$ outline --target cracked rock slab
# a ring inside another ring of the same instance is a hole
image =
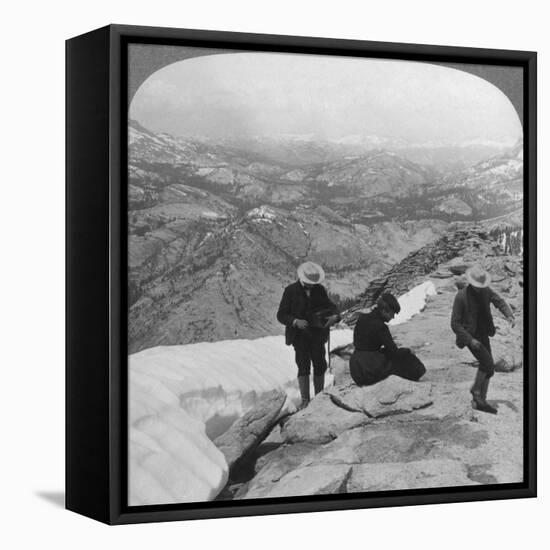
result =
[[[353,385],[329,388],[328,392],[333,402],[342,408],[350,412],[357,412],[362,413],[372,418],[379,418],[387,416],[406,413],[429,406],[433,403],[432,395],[432,384],[428,382],[413,382],[393,375],[373,386],[360,387]]]
[[[304,442],[327,443],[346,431],[369,423],[372,420],[360,411],[349,411],[335,404],[326,391],[319,394],[312,400],[308,406],[292,416],[286,421],[281,431],[282,438],[286,443]]]
[[[295,443],[297,444],[284,445],[270,452],[259,458],[255,465],[255,471],[257,475],[261,475],[269,478],[274,481],[279,479],[289,472],[299,467],[305,460],[315,456],[318,452],[319,446],[314,443]]]
[[[256,480],[251,483],[246,492],[238,495],[238,499],[298,496],[305,496],[342,493],[346,491],[346,487],[352,469],[349,465],[317,465],[300,468],[290,472],[274,483],[264,478],[262,483]]]
[[[426,460],[451,459],[466,462],[463,458],[471,455],[487,444],[489,436],[486,430],[477,423],[453,419],[445,420],[427,420],[419,422],[403,422],[383,421],[345,432],[337,439],[319,449],[317,453],[304,457],[301,467],[317,464],[343,464],[354,465],[384,463],[405,463]]]
[[[270,432],[279,417],[286,398],[285,392],[276,390],[266,395],[259,405],[255,407],[238,420],[223,434],[214,440],[216,447],[224,454],[229,468],[233,468],[238,462],[258,445]]]
[[[319,446],[313,443],[295,443],[297,444],[284,445],[270,452],[259,458],[255,465],[255,469],[256,475],[246,484],[239,488],[234,498],[238,499],[247,498],[246,493],[254,488],[255,492],[260,487],[270,487],[286,475],[291,472],[299,468],[304,461],[313,458],[318,452]]]
[[[437,460],[425,460],[403,463],[391,463],[365,464],[353,466],[347,486],[347,492],[358,492],[415,489],[462,486],[479,484],[468,476],[468,468],[458,460],[435,459]]]

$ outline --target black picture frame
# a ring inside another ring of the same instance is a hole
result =
[[[537,58],[535,52],[480,49],[377,42],[114,25],[110,25],[66,41],[66,508],[109,524],[116,524],[395,506],[532,497],[536,496],[536,212]],[[127,47],[129,43],[180,45],[214,48],[417,60],[438,63],[482,64],[496,66],[518,66],[524,69],[522,108],[524,131],[524,224],[526,237],[524,302],[529,309],[525,316],[524,375],[524,483],[460,487],[449,489],[430,489],[293,498],[130,507],[126,504],[127,486],[127,334],[126,317],[127,295],[127,200],[125,190],[127,174],[126,141],[127,121]]]

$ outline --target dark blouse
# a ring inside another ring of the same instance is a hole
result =
[[[378,310],[378,308],[368,313],[360,315],[354,329],[354,346],[357,351],[380,351],[393,352],[398,349],[392,337],[388,327],[382,318]]]

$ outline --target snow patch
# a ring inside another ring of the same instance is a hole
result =
[[[219,215],[219,214],[213,211],[204,211],[201,213],[201,217],[208,219],[218,219],[223,217]]]
[[[253,220],[261,220],[270,222],[274,221],[276,217],[276,213],[271,209],[264,205],[253,209],[248,212],[247,217]]]
[[[412,289],[398,298],[399,303],[401,307],[401,311],[395,316],[393,320],[388,323],[391,326],[399,325],[409,320],[415,315],[421,312],[426,306],[427,297],[433,295],[437,294],[435,286],[432,281],[426,281]]]
[[[285,345],[284,336],[271,336],[254,340],[236,340],[150,348],[129,356],[129,423],[130,439],[129,458],[130,504],[135,505],[212,500],[221,490],[227,481],[228,469],[224,458],[211,440],[227,430],[232,423],[260,402],[268,392],[276,388],[285,391],[288,397],[285,409],[291,409],[300,402],[293,348]],[[327,372],[326,385],[332,384],[334,378]],[[348,341],[352,336],[351,331],[346,331]]]
[[[197,175],[202,176],[207,176],[211,174],[215,171],[215,168],[211,167],[201,167],[196,170]]]
[[[330,333],[330,349],[332,350],[341,346],[344,346],[353,342],[353,329],[339,329],[337,330],[332,330]]]
[[[178,406],[188,414],[206,425],[208,434],[212,439],[221,434],[238,418],[258,403],[267,392],[278,388],[287,393],[291,399],[297,398],[296,373],[293,347],[285,345],[283,336],[271,336],[252,340],[232,340],[150,348],[129,356],[131,390],[154,394],[169,407]],[[134,403],[130,394],[131,407],[137,418],[147,413],[147,402],[138,401]]]
[[[131,422],[129,433],[129,505],[169,504],[173,503],[212,500],[226,484],[228,476],[228,468],[224,456],[206,436],[203,424],[193,419],[182,410],[176,407],[162,407],[162,400],[156,401],[153,394],[145,397],[149,403],[147,408],[152,409],[155,401],[158,406],[157,411],[142,416]]]

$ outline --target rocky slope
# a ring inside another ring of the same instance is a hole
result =
[[[446,196],[452,192],[457,199],[462,201],[472,209],[472,219],[477,220],[497,216],[514,211],[522,206],[523,198],[523,141],[520,141],[506,153],[483,160],[473,166],[458,173],[445,175],[438,183],[438,189],[444,196],[442,201],[446,201]]]
[[[327,287],[336,301],[354,297],[365,287],[366,281],[380,273],[415,249],[438,237],[446,225],[440,222],[388,222],[371,226],[352,227],[332,219],[326,211],[304,209],[301,213],[266,207],[251,210],[235,221],[174,221],[143,236],[130,236],[130,275],[133,282],[129,322],[130,352],[153,346],[242,337],[249,338],[282,333],[284,327],[277,322],[275,315],[284,286],[295,280],[296,266],[307,259],[319,262],[324,266],[328,277]]]
[[[356,303],[344,313],[343,320],[352,327],[359,312],[374,305],[379,296],[385,292],[390,292],[398,296],[408,291],[427,275],[431,273],[434,278],[444,278],[464,273],[466,264],[460,261],[472,262],[477,259],[483,264],[488,263],[492,270],[498,270],[497,281],[502,277],[504,260],[495,257],[506,258],[501,239],[502,233],[511,229],[513,222],[501,223],[496,230],[493,222],[482,225],[458,224],[451,225],[446,233],[436,241],[413,252],[380,276],[372,279],[366,288],[358,297]]]
[[[494,239],[483,238],[478,230],[470,230],[448,258],[432,266],[431,272],[412,275],[413,279],[432,281],[437,290],[422,313],[391,330],[399,344],[413,349],[426,365],[427,373],[420,382],[414,383],[393,376],[371,387],[359,388],[352,383],[347,369],[351,347],[340,348],[332,358],[332,368],[336,383],[315,397],[308,407],[276,425],[268,438],[258,446],[241,470],[233,473],[225,490],[218,498],[242,499],[361,492],[522,482],[523,476],[523,275],[521,257],[502,254]],[[450,313],[457,288],[464,284],[463,275],[465,268],[473,262],[482,262],[493,275],[493,286],[510,304],[516,315],[516,326],[512,328],[495,312],[497,333],[492,343],[498,369],[490,384],[489,401],[499,408],[496,416],[471,409],[469,389],[475,375],[475,361],[468,351],[457,349],[449,324]]]

